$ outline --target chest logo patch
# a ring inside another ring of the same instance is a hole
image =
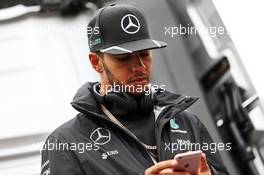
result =
[[[170,127],[173,129],[179,129],[179,125],[176,123],[175,118],[174,118],[170,120]]]

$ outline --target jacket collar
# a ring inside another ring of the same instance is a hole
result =
[[[82,113],[89,113],[102,115],[103,113],[93,94],[93,87],[97,82],[87,82],[79,88],[72,101],[71,104],[76,110]],[[175,107],[179,110],[186,108],[194,103],[198,98],[194,97],[183,96],[183,95],[173,93],[166,90],[164,91],[159,91],[157,94],[157,103],[156,105],[160,107],[174,106]]]

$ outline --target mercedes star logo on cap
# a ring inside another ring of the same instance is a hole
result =
[[[129,15],[125,15],[122,19],[121,22],[121,26],[124,31],[129,34],[134,34],[138,32],[140,28],[140,24],[139,21],[136,16],[135,16],[131,14],[127,14]]]
[[[109,131],[103,128],[98,128],[96,129],[91,133],[90,138],[94,143],[99,145],[103,145],[109,142],[111,138],[111,135]]]
[[[96,27],[98,28],[98,32],[94,32],[88,33],[88,37],[89,45],[90,52],[94,52],[99,51],[104,53],[113,54],[126,54],[131,53],[142,50],[158,49],[168,46],[165,42],[155,40],[151,38],[149,29],[148,28],[147,20],[143,11],[139,8],[135,6],[126,4],[118,4],[116,5],[106,6],[98,10],[89,22],[88,27],[93,29]]]

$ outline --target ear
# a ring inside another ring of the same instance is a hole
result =
[[[103,71],[102,62],[101,64],[100,58],[96,53],[92,52],[90,52],[89,55],[89,59],[91,64],[95,71],[99,72],[97,73],[102,73]]]

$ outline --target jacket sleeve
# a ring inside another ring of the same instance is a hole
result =
[[[195,139],[196,141],[200,143],[200,145],[204,145],[206,149],[202,149],[203,152],[205,152],[207,160],[207,162],[210,168],[212,175],[227,175],[229,174],[227,171],[221,158],[219,152],[217,148],[217,143],[213,141],[213,140],[208,131],[202,122],[194,115],[195,121],[193,124],[197,125],[192,127],[194,127],[196,131],[194,131]]]
[[[42,149],[41,164],[41,175],[84,175],[83,171],[81,170],[81,166],[79,166],[79,163],[77,159],[76,159],[71,151],[66,149],[66,147],[60,147],[60,149],[58,149],[58,145],[61,144],[65,144],[53,136],[49,136],[46,141]]]

